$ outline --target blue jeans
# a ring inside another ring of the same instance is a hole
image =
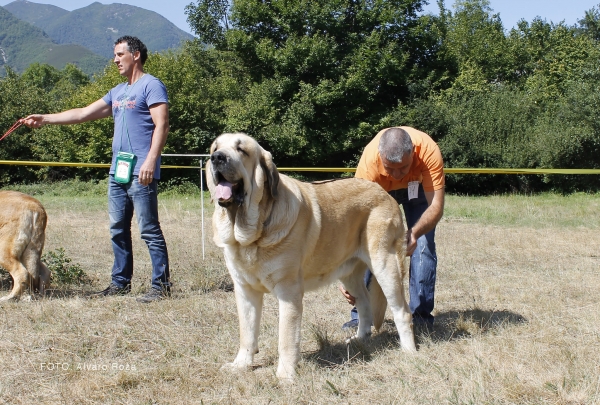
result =
[[[122,184],[115,181],[114,176],[110,174],[108,189],[108,206],[110,225],[110,232],[114,254],[114,263],[112,271],[112,283],[121,288],[130,284],[133,273],[133,256],[131,227],[134,210],[141,236],[148,246],[152,267],[152,287],[158,289],[170,287],[169,263],[166,243],[160,225],[158,215],[157,184],[156,178],[147,187],[140,184],[136,175],[129,184]]]
[[[409,282],[409,292],[410,296],[409,307],[415,321],[433,324],[434,318],[431,314],[434,308],[434,301],[437,261],[435,242],[435,228],[417,240],[417,246],[410,259]],[[408,228],[412,228],[428,207],[423,188],[419,185],[418,198],[408,200],[408,189],[390,191],[389,193],[403,208]],[[368,268],[365,277],[365,282],[368,287],[372,273]],[[351,319],[359,319],[355,307],[351,313]]]

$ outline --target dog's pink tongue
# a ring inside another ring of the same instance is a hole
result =
[[[227,200],[231,198],[232,194],[232,184],[228,182],[224,181],[222,181],[217,185],[215,193],[216,194],[216,198],[220,200]]]

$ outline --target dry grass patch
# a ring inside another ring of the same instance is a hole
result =
[[[238,325],[235,301],[221,254],[210,240],[210,211],[204,212],[207,233],[205,260],[202,256],[200,204],[198,198],[162,197],[160,216],[170,252],[174,290],[171,300],[145,305],[134,300],[149,287],[150,265],[147,250],[134,228],[135,266],[132,296],[95,300],[84,298],[89,291],[103,288],[109,283],[112,257],[104,197],[61,198],[39,196],[49,214],[46,251],[61,248],[93,278],[93,285],[55,290],[50,298],[31,302],[8,303],[0,307],[0,365],[4,374],[0,386],[0,402],[13,404],[54,403],[83,404],[359,404],[600,404],[600,304],[596,296],[600,286],[600,238],[596,220],[576,224],[553,221],[541,227],[527,215],[540,218],[540,212],[552,208],[533,198],[522,225],[513,220],[491,221],[476,213],[463,216],[457,214],[471,199],[450,197],[448,215],[437,228],[439,263],[435,328],[416,330],[418,354],[409,356],[398,350],[398,337],[389,313],[381,332],[368,341],[345,344],[347,336],[339,327],[348,319],[350,309],[334,285],[305,296],[301,361],[297,383],[282,387],[275,377],[277,357],[277,303],[271,295],[265,299],[259,350],[252,372],[233,374],[220,371],[220,367],[234,358],[238,344]],[[499,198],[489,203],[526,203]],[[494,211],[486,206],[478,212]]]

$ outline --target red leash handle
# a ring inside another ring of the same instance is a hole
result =
[[[19,119],[1,138],[0,136],[0,141],[1,141],[13,132],[22,125],[23,125],[23,123],[22,119]]]

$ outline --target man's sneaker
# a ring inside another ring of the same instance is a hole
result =
[[[424,317],[417,315],[413,314],[413,324],[416,325],[422,325],[428,327],[433,327],[434,323],[434,317],[430,315],[426,317]]]
[[[358,329],[359,319],[351,319],[351,320],[347,322],[342,325],[342,330],[347,331],[352,331]]]
[[[101,291],[93,293],[89,296],[92,298],[99,298],[109,296],[120,296],[128,294],[131,290],[131,285],[129,284],[123,287],[119,287],[115,284],[111,283],[107,288]]]
[[[170,292],[168,288],[166,289],[162,289],[150,288],[150,289],[144,296],[136,298],[136,301],[144,303],[148,303],[165,299],[166,298],[170,295]]]

